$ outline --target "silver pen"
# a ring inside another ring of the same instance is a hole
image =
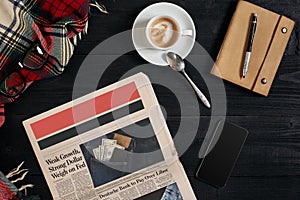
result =
[[[250,32],[248,40],[248,44],[245,56],[244,64],[243,69],[243,78],[245,78],[248,71],[249,63],[251,55],[253,42],[256,30],[257,22],[257,14],[254,13],[252,16],[252,20]]]

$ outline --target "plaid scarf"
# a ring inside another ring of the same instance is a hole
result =
[[[74,49],[73,45],[69,39],[72,38],[76,39],[77,34],[81,35],[80,32],[85,28],[88,18],[89,2],[86,0],[24,0],[24,3],[28,12],[34,20],[35,24],[32,26],[37,36],[43,47],[49,55],[55,57],[62,66],[66,66],[72,54]]]
[[[0,199],[3,200],[18,200],[20,199],[16,196],[16,192],[14,193],[13,191],[17,191],[17,190],[13,184],[11,184],[11,183],[0,171]]]
[[[14,70],[19,70],[26,82],[26,88],[34,81],[56,76],[62,73],[64,68],[68,63],[74,51],[74,46],[77,42],[77,37],[81,38],[81,32],[85,33],[87,28],[89,5],[88,0],[2,0],[0,3],[0,79],[1,81]],[[35,54],[27,54],[28,50],[36,43],[39,43],[44,51],[48,54],[48,58],[42,68],[36,70],[32,70],[25,68],[21,68],[18,64],[27,56],[30,64],[34,65],[39,62],[39,57]],[[14,101],[17,97],[11,98],[0,94],[0,105]],[[4,110],[0,107],[0,128],[4,115]],[[22,82],[18,76],[9,78],[15,82]]]

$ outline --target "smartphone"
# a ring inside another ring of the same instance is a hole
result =
[[[196,177],[200,180],[216,187],[224,187],[229,177],[237,159],[248,134],[247,130],[236,125],[225,121],[221,121],[218,125],[211,140],[204,157],[201,161],[198,169],[196,173]],[[224,123],[224,126],[220,125]]]

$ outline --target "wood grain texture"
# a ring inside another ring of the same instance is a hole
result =
[[[283,200],[281,199],[299,200],[300,170],[300,80],[299,34],[300,6],[298,0],[285,1],[265,0],[250,0],[254,3],[296,20],[296,25],[271,89],[267,98],[251,92],[227,82],[223,82],[226,92],[226,119],[249,130],[249,136],[242,151],[226,187],[222,189],[216,189],[197,180],[194,176],[199,163],[198,153],[204,138],[207,133],[209,122],[221,116],[211,116],[211,111],[207,109],[201,104],[195,103],[196,96],[190,86],[183,78],[178,76],[177,88],[179,93],[175,94],[166,87],[155,83],[154,88],[165,115],[169,129],[173,137],[175,137],[183,120],[188,126],[198,126],[197,133],[190,146],[180,158],[199,200],[243,200],[262,199]],[[46,200],[51,199],[50,193],[42,174],[21,122],[26,119],[72,100],[73,83],[83,61],[96,45],[116,34],[131,28],[135,18],[142,9],[151,4],[160,1],[146,0],[127,1],[115,0],[102,0],[109,11],[109,15],[99,14],[93,8],[89,26],[89,32],[78,45],[74,55],[62,76],[33,84],[18,100],[11,104],[6,106],[6,122],[0,130],[0,170],[6,174],[24,160],[26,168],[31,169],[25,182],[34,184],[36,188],[29,190],[29,194],[39,194]],[[189,12],[195,23],[197,31],[197,40],[215,60],[236,5],[237,0],[171,0]],[[99,89],[116,81],[126,72],[138,66],[147,63],[133,50],[114,61],[108,68],[98,85]],[[206,83],[196,69],[188,62],[187,71],[195,82],[208,95]],[[192,109],[200,108],[200,114],[196,116],[188,113],[183,115],[179,108]],[[182,105],[176,100],[176,95],[182,95],[185,99],[187,105]],[[88,82],[81,85],[81,91],[86,91],[90,86]],[[217,100],[213,106],[224,105],[221,100]],[[96,59],[103,55],[93,55]],[[183,134],[195,134],[187,131]]]

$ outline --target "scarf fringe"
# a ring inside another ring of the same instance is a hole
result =
[[[26,171],[21,175],[22,176],[16,179],[11,181],[13,183],[15,183],[24,179],[28,173],[30,171],[26,170],[20,170],[22,171]]]
[[[70,56],[72,56],[75,49],[75,45],[76,47],[78,43],[78,40],[81,40],[83,35],[87,35],[88,33],[88,26],[89,24],[88,19],[83,30],[76,35],[69,39],[68,42],[70,46]],[[97,2],[97,0],[92,0],[92,3],[90,3],[90,7],[94,7],[96,8],[102,13],[108,14],[106,7],[102,4]]]
[[[88,31],[88,21],[87,21],[85,26],[83,30],[76,35],[71,38],[69,39],[71,40],[68,40],[70,47],[71,55],[69,56],[72,56],[75,49],[75,45],[76,47],[78,43],[78,40],[81,40],[83,35],[87,35]]]
[[[108,14],[108,12],[106,8],[103,4],[97,2],[97,0],[92,0],[93,3],[90,3],[90,6],[93,7],[97,8],[100,12],[107,14]]]
[[[11,183],[16,183],[20,181],[24,180],[24,179],[28,173],[30,171],[27,169],[21,169],[22,165],[23,167],[24,162],[24,160],[22,163],[18,165],[19,166],[15,168],[9,172],[6,176],[7,179],[11,179],[17,175],[19,175],[21,176],[13,180],[10,180]],[[22,191],[24,191],[25,196],[27,196],[27,188],[32,188],[35,186],[32,184],[25,184],[27,185],[23,185],[19,188],[17,189],[21,192]]]
[[[8,179],[20,173],[21,173],[20,170],[20,169],[24,163],[24,161],[20,164],[19,164],[17,168],[15,168],[9,172],[6,176]]]
[[[32,184],[28,184],[26,185],[22,185],[19,189],[20,192],[24,190],[24,195],[27,196],[27,188],[32,188],[35,186]]]

